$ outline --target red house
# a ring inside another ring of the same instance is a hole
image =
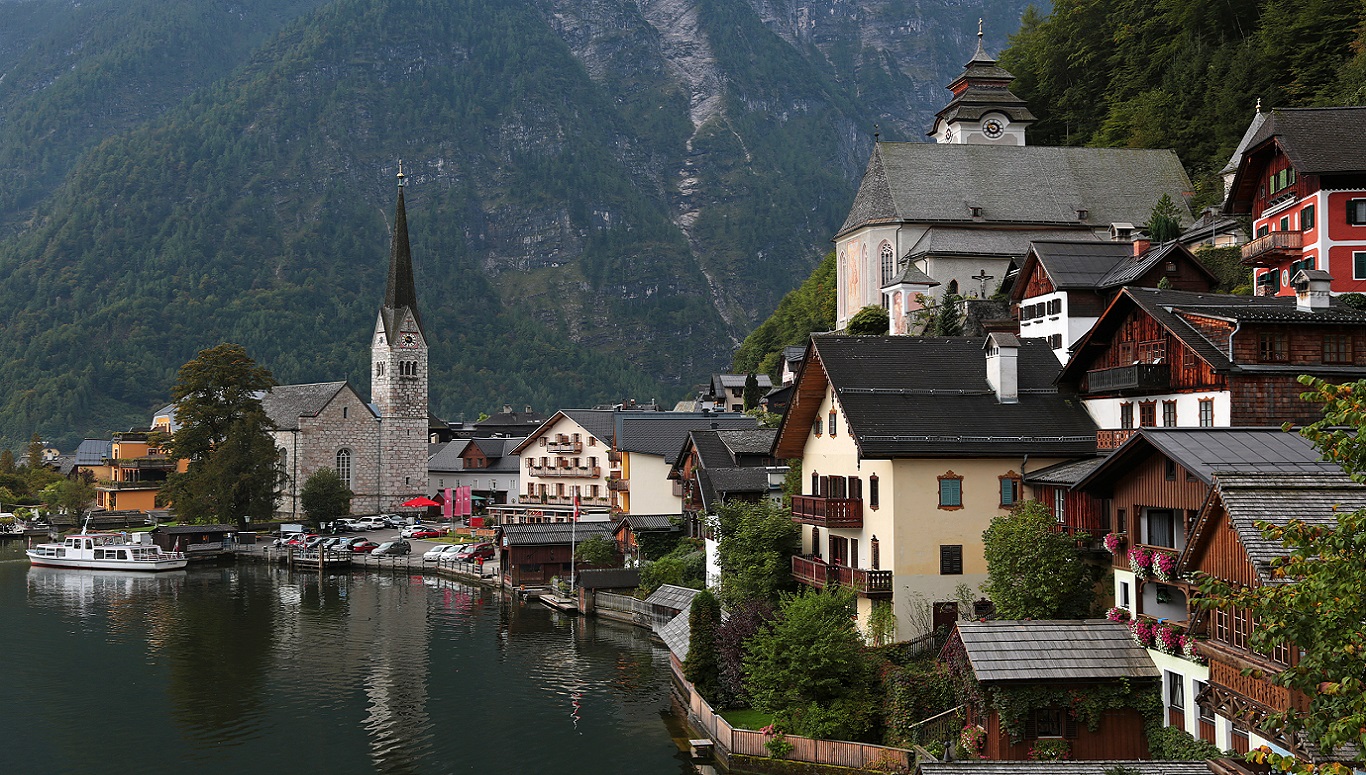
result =
[[[1366,106],[1305,109],[1278,109],[1266,114],[1259,112],[1243,141],[1224,207],[1225,215],[1251,215],[1254,220],[1254,239],[1242,247],[1243,263],[1253,268],[1258,295],[1292,295],[1291,282],[1300,269],[1322,269],[1333,276],[1332,293],[1366,292]]]

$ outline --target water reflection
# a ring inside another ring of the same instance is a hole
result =
[[[308,573],[252,563],[159,575],[30,568],[0,558],[0,620],[15,627],[0,629],[0,648],[51,656],[48,667],[27,663],[9,679],[15,702],[0,703],[0,727],[28,729],[6,758],[6,775],[15,772],[181,772],[190,765],[201,775],[255,770],[405,773],[460,772],[654,773],[693,772],[673,743],[659,712],[669,704],[666,654],[638,630],[558,614],[491,590],[442,578],[354,573]],[[48,680],[51,668],[77,662],[98,667],[109,692],[71,681],[55,686]],[[109,765],[104,753],[131,742],[157,754],[152,762],[130,757],[126,767]],[[77,736],[63,720],[74,707],[98,723],[83,723]],[[63,740],[57,761],[50,743]]]

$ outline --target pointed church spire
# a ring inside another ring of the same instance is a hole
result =
[[[406,307],[410,309],[420,328],[421,323],[417,308],[415,286],[408,233],[404,195],[406,180],[400,161],[398,176],[398,194],[393,227],[390,261],[384,307],[390,326],[397,321],[394,313]]]

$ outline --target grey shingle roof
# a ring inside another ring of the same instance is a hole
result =
[[[1059,290],[1078,288],[1096,288],[1120,261],[1133,258],[1133,243],[1094,240],[1086,241],[1068,239],[1064,240],[1034,240],[1030,246],[1032,251],[1044,268],[1052,284]]]
[[[1268,473],[1284,472],[1333,473],[1341,470],[1336,464],[1325,462],[1309,441],[1299,434],[1285,432],[1278,428],[1143,428],[1076,484],[1079,490],[1095,485],[1103,487],[1128,471],[1134,462],[1153,452],[1164,454],[1206,484],[1212,484],[1215,472]]]
[[[1031,242],[1044,240],[1061,241],[1067,240],[1082,241],[1093,239],[1100,245],[1100,241],[1089,228],[1072,230],[1046,229],[999,230],[954,226],[936,225],[929,228],[907,252],[906,258],[913,259],[927,255],[964,255],[968,256],[997,255],[1023,258],[1027,253]]]
[[[1060,367],[1045,340],[1023,339],[1018,354],[1019,402],[1002,405],[987,381],[982,338],[959,337],[814,336],[814,346],[863,455],[874,458],[927,456],[990,457],[1026,454],[1071,457],[1094,455],[1096,426],[1078,399],[1061,396],[1051,385]]]
[[[883,284],[882,288],[887,288],[901,284],[918,284],[933,287],[940,285],[940,283],[916,267],[914,263],[908,260],[903,262],[900,270],[887,282]]]
[[[920,764],[920,770],[923,775],[1104,775],[1121,769],[1139,775],[1208,775],[1212,772],[1207,761],[1102,760],[1084,761],[967,761]]]
[[[428,468],[432,471],[456,471],[463,470],[463,451],[471,441],[467,439],[457,439],[439,446],[436,452],[429,454]]]
[[[979,681],[1024,681],[1089,680],[1131,678],[1157,678],[1160,674],[1145,649],[1137,644],[1126,626],[1106,620],[1066,620],[959,622],[958,631],[975,675]]]
[[[806,349],[804,345],[796,345],[784,347],[782,353],[785,360],[790,361],[799,361],[804,358]]]
[[[1323,174],[1353,172],[1366,172],[1366,143],[1361,142],[1363,127],[1366,127],[1366,107],[1334,107],[1322,108],[1274,109],[1247,142],[1248,150],[1275,137],[1299,174]]]
[[[576,527],[568,523],[552,523],[513,525],[505,525],[500,528],[508,546],[530,546],[568,544],[573,539],[580,542],[588,538],[600,535],[610,535],[614,522],[579,522]]]
[[[618,525],[624,523],[628,524],[633,531],[648,531],[671,530],[679,529],[679,515],[670,515],[662,514],[656,515],[639,514],[635,515],[624,515]]]
[[[647,604],[658,606],[680,611],[687,612],[694,598],[701,590],[666,584],[661,586],[646,599]]]
[[[966,203],[981,206],[983,222],[1066,226],[1079,225],[1078,208],[1088,212],[1087,224],[1107,225],[1114,222],[1144,223],[1162,194],[1169,194],[1179,207],[1191,185],[1175,153],[1169,150],[1110,149],[1069,147],[973,145],[877,142],[842,233],[868,224],[883,222],[974,222]]]
[[[727,413],[622,412],[617,414],[616,427],[616,448],[622,451],[659,455],[670,465],[675,461],[690,431],[708,429],[712,424],[722,429],[742,429],[751,430],[757,427],[756,419],[745,414]]]
[[[1334,473],[1267,473],[1259,474],[1217,473],[1217,493],[1241,542],[1263,581],[1270,581],[1270,564],[1273,559],[1286,556],[1288,552],[1279,542],[1267,540],[1256,526],[1256,522],[1263,521],[1282,526],[1293,520],[1299,520],[1311,525],[1335,526],[1339,515],[1366,508],[1366,484],[1354,482],[1347,474],[1340,472]]]
[[[748,493],[764,493],[770,490],[769,478],[767,469],[758,467],[744,467],[742,468],[731,468],[709,469],[710,487],[713,493],[721,498],[731,494]]]
[[[290,385],[278,385],[261,396],[262,405],[267,414],[280,430],[298,430],[300,417],[316,415],[320,411],[342,390],[348,386],[345,381]]]
[[[585,409],[567,409],[560,412],[583,427],[586,431],[602,441],[610,445],[613,439],[615,410]]]
[[[1253,138],[1257,136],[1267,117],[1267,113],[1258,110],[1254,116],[1227,164],[1221,169],[1220,174],[1235,172],[1240,165],[1242,157],[1250,145]]]
[[[686,660],[689,651],[690,639],[690,611],[684,610],[662,626],[656,626],[655,632],[670,650],[675,657],[681,661]]]
[[[739,430],[721,430],[715,431],[717,439],[727,448],[732,456],[749,455],[767,455],[771,449],[777,431],[773,428],[755,428]]]
[[[1104,462],[1106,458],[1102,457],[1092,457],[1079,460],[1063,462],[1034,471],[1027,472],[1024,476],[1024,481],[1030,484],[1061,485],[1071,486],[1088,475]]]

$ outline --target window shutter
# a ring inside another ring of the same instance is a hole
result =
[[[1070,712],[1064,713],[1064,738],[1075,739],[1078,737],[1078,722],[1075,716]]]
[[[1031,711],[1026,717],[1024,727],[1024,739],[1036,739],[1038,736],[1037,711]]]

